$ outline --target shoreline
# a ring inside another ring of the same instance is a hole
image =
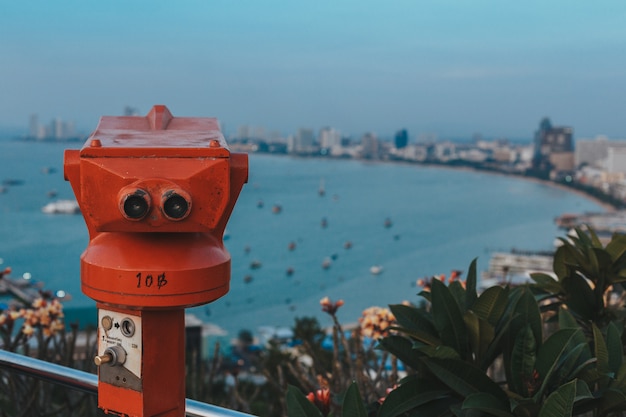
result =
[[[434,168],[467,171],[503,176],[513,178],[519,178],[526,181],[530,181],[538,184],[542,184],[575,194],[599,205],[606,213],[614,213],[621,210],[612,204],[605,201],[582,190],[553,181],[523,174],[511,173],[490,169],[485,169],[477,167],[437,163],[430,163],[416,162],[401,160],[376,160],[354,159],[348,159],[365,163],[399,164],[411,166],[418,166],[428,168]],[[287,155],[286,156],[294,158],[302,158],[307,159],[310,157],[295,155]],[[321,159],[342,160],[341,158],[334,158],[330,157]],[[280,154],[267,153],[267,155],[275,155],[280,156]]]

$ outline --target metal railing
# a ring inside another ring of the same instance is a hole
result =
[[[97,394],[98,379],[96,375],[40,360],[11,352],[0,350],[0,367],[5,369],[41,379],[76,390],[85,392],[95,395]],[[248,414],[208,404],[193,400],[186,399],[185,404],[186,416],[195,417],[254,417]]]

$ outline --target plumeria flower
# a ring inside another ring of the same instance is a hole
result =
[[[25,322],[22,328],[22,333],[23,333],[27,336],[31,336],[34,332],[34,328],[29,324]]]
[[[315,405],[321,411],[323,415],[327,415],[330,408],[330,390],[327,388],[318,389],[315,393],[311,392],[306,396],[309,401]]]
[[[388,335],[390,327],[395,323],[395,318],[389,309],[378,307],[370,307],[362,312],[362,316],[359,320],[362,335],[368,337],[375,339],[379,339]]]
[[[320,299],[320,304],[322,307],[322,311],[323,311],[331,315],[335,315],[337,311],[340,307],[344,305],[344,301],[342,300],[341,299],[333,303],[329,298],[330,297],[324,297],[321,301]]]
[[[21,312],[16,310],[13,310],[9,312],[9,318],[12,320],[16,320],[21,317]]]

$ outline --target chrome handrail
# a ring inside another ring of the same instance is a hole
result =
[[[0,349],[0,367],[5,369],[41,379],[73,389],[95,395],[97,394],[98,379],[96,375],[86,372],[55,364],[34,358],[29,357]],[[195,417],[253,417],[252,415],[192,400],[186,398],[185,405],[186,416]]]

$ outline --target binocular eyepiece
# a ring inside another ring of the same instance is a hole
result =
[[[120,211],[125,218],[132,221],[139,221],[146,217],[152,209],[152,199],[149,192],[141,188],[137,188],[129,192],[123,192],[120,201]],[[176,190],[170,189],[163,192],[160,200],[160,210],[164,217],[172,221],[178,221],[184,219],[189,215],[191,208],[191,199],[187,192],[180,190]]]
[[[125,195],[121,203],[122,213],[128,220],[140,220],[146,216],[151,207],[151,199],[148,193],[138,188],[134,193]]]

